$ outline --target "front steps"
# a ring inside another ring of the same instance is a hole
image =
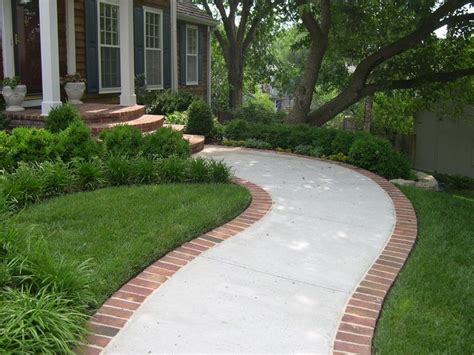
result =
[[[111,129],[118,125],[130,125],[138,128],[144,133],[150,133],[159,129],[163,126],[182,132],[184,131],[184,126],[164,124],[164,116],[158,115],[149,115],[145,113],[145,106],[137,105],[129,107],[125,107],[117,105],[93,103],[86,103],[77,106],[83,119],[91,129],[91,133],[97,137],[102,131]],[[10,127],[13,128],[21,126],[26,126],[40,128],[44,127],[45,123],[45,116],[41,116],[41,110],[28,108],[24,111],[18,112],[3,112],[10,120]],[[183,134],[183,138],[190,143],[193,154],[201,151],[204,147],[205,136]]]

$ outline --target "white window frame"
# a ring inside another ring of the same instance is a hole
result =
[[[185,55],[186,61],[186,85],[198,85],[199,83],[199,30],[198,26],[192,25],[186,25],[186,39],[185,37],[186,45],[186,57]],[[188,51],[188,29],[195,29],[196,31],[196,53],[194,54],[189,54]],[[191,56],[196,57],[196,81],[188,81],[188,57],[190,57]]]
[[[164,75],[163,66],[164,68],[163,58],[163,11],[159,9],[143,6],[144,14],[144,61],[145,83],[147,89],[154,90],[163,89],[164,85],[164,80],[163,73]],[[161,66],[160,68],[161,72],[161,85],[148,85],[146,75],[147,71],[146,54],[147,50],[157,50],[154,48],[147,48],[146,27],[147,23],[146,22],[146,14],[147,12],[160,15],[160,44]]]
[[[101,47],[118,48],[120,51],[120,5],[119,0],[98,0],[97,3],[97,18],[98,24],[97,29],[98,29],[97,33],[98,39],[98,62],[99,84],[99,94],[110,93],[121,93],[121,86],[112,88],[103,88],[102,85],[101,51]],[[118,6],[118,20],[117,27],[118,41],[118,45],[101,45],[101,38],[100,34],[101,30],[100,25],[100,7],[101,3],[109,5]]]

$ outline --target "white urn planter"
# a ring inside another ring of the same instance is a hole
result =
[[[64,87],[68,97],[68,101],[72,104],[79,105],[83,103],[81,100],[84,94],[86,87],[85,83],[83,82],[67,82]]]
[[[26,110],[22,107],[25,96],[27,92],[27,88],[26,85],[17,85],[14,89],[10,86],[3,86],[2,92],[6,105],[6,111],[15,112],[22,111]]]

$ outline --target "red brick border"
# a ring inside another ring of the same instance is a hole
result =
[[[236,218],[225,224],[194,239],[173,250],[145,269],[134,278],[129,281],[113,294],[96,313],[89,322],[91,333],[87,338],[88,344],[79,350],[79,354],[100,354],[116,334],[123,328],[134,313],[148,297],[174,274],[203,252],[246,229],[266,215],[272,206],[272,200],[269,194],[260,187],[248,181],[235,177],[234,182],[245,187],[251,191],[252,201],[248,208]]]
[[[417,237],[417,220],[415,212],[411,203],[405,195],[395,186],[384,178],[365,170],[346,164],[338,164],[349,168],[369,178],[376,183],[388,194],[392,201],[395,209],[395,224],[390,238],[378,258],[367,272],[356,288],[348,302],[342,314],[333,344],[333,354],[346,354],[350,353],[365,354],[371,354],[375,327],[381,313],[383,304],[389,291],[406,261],[413,247]]]

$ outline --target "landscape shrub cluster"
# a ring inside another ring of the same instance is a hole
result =
[[[33,203],[63,194],[90,190],[110,186],[168,183],[226,183],[230,181],[231,172],[228,166],[221,162],[201,158],[191,159],[174,156],[166,158],[151,158],[141,155],[130,157],[123,155],[111,155],[105,159],[96,158],[91,160],[75,159],[69,162],[58,161],[47,161],[40,163],[20,163],[17,169],[11,172],[4,171],[0,176],[0,200],[3,205],[3,212],[14,211]]]
[[[181,91],[164,90],[160,91],[156,91],[146,100],[145,104],[147,107],[147,112],[151,114],[163,115],[167,115],[176,112],[182,112],[186,111],[195,99],[193,95],[189,93]]]
[[[250,148],[269,149],[291,152],[345,162],[358,166],[390,179],[395,178],[410,178],[410,162],[393,148],[387,140],[362,132],[350,132],[336,129],[322,128],[301,124],[297,125],[293,124],[251,122],[247,120],[233,120],[225,126],[224,136],[226,140],[223,144],[245,146]]]
[[[68,127],[61,131],[53,133],[46,129],[41,129],[21,127],[13,129],[11,134],[4,131],[0,131],[0,169],[11,171],[17,167],[20,162],[33,163],[60,159],[67,162],[75,158],[90,159],[94,157],[105,157],[112,154],[134,155],[139,154],[149,158],[155,157],[164,158],[174,155],[184,158],[190,156],[190,147],[188,142],[182,138],[182,133],[175,131],[170,128],[163,128],[144,136],[138,128],[122,125],[117,126],[110,130],[101,132],[100,141],[93,138],[87,125],[81,120],[74,120]]]

